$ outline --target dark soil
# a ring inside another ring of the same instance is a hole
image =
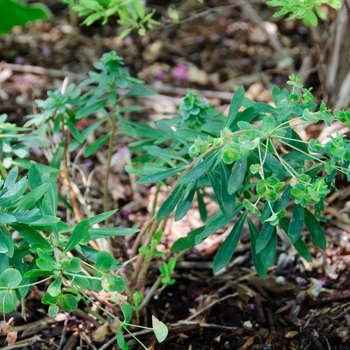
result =
[[[73,82],[79,83],[105,51],[115,50],[122,56],[131,74],[141,78],[161,95],[154,99],[141,101],[146,109],[143,115],[129,117],[151,120],[163,109],[178,102],[186,93],[187,88],[195,89],[214,105],[226,110],[233,91],[240,85],[244,85],[250,98],[259,101],[270,101],[272,84],[284,86],[289,73],[298,71],[312,45],[306,28],[298,21],[285,22],[280,19],[272,18],[273,10],[264,4],[254,3],[254,8],[263,21],[267,21],[271,32],[276,34],[284,52],[284,58],[272,46],[266,35],[234,1],[206,1],[203,6],[194,1],[169,1],[187,21],[151,31],[144,37],[130,35],[120,43],[115,40],[120,30],[112,17],[106,27],[96,24],[88,28],[78,25],[79,20],[61,4],[54,1],[48,2],[55,16],[48,22],[32,24],[23,29],[15,28],[12,33],[0,37],[0,69],[12,68],[11,76],[0,85],[0,113],[7,113],[11,121],[22,125],[24,116],[33,113],[33,99],[45,98],[47,90],[59,88],[68,71]],[[328,247],[323,253],[308,242],[315,262],[310,264],[301,259],[291,247],[287,239],[281,233],[278,249],[278,259],[266,280],[260,279],[252,269],[249,242],[243,237],[231,264],[219,275],[213,276],[211,268],[218,242],[214,240],[188,253],[179,264],[174,275],[176,282],[152,299],[139,321],[141,325],[150,324],[151,314],[169,326],[169,336],[162,344],[158,344],[152,333],[139,332],[139,337],[149,349],[183,350],[240,349],[294,349],[341,350],[350,349],[350,292],[349,187],[344,183],[343,196],[333,194],[328,201],[326,230]],[[26,321],[16,312],[14,329],[20,332],[14,349],[118,349],[112,328],[105,331],[105,339],[94,342],[94,332],[102,325],[81,306],[81,311],[69,315],[62,312],[57,319],[49,319],[45,307],[40,304],[40,292],[46,287],[40,285],[30,294],[25,306]],[[121,194],[110,206],[121,209],[115,219],[117,225],[140,226],[148,217],[147,207],[151,188],[138,186],[141,197],[136,197],[122,168],[113,174],[117,189]],[[314,86],[315,95],[321,99],[323,94],[314,68],[305,73],[306,79],[305,86]],[[96,212],[102,211],[100,182],[95,184]],[[170,229],[163,244],[167,252],[170,247],[174,229]],[[153,0],[159,14],[166,12],[165,2]],[[307,135],[321,133],[323,125],[302,131]],[[149,282],[153,281],[157,273],[156,265],[150,269]],[[131,349],[142,348],[129,336]],[[122,147],[129,140],[118,140],[116,147]],[[100,160],[96,157],[88,167],[94,168]],[[40,67],[44,69],[39,75],[32,67]],[[3,348],[9,349],[3,336],[1,342]],[[207,11],[214,6],[227,7]],[[291,66],[282,60],[292,59]],[[197,16],[201,11],[206,11],[205,15]],[[185,221],[183,229],[189,228]]]

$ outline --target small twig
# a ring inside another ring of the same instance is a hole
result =
[[[189,321],[196,317],[205,311],[211,308],[216,304],[219,303],[224,300],[230,298],[238,296],[238,294],[236,291],[235,293],[227,295],[219,299],[213,301],[213,302],[206,306],[202,309],[197,312],[186,319],[185,321]]]

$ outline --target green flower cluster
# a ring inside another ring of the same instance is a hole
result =
[[[309,175],[305,174],[301,174],[297,182],[298,183],[293,184],[293,189],[292,187],[291,193],[294,198],[295,203],[299,204],[305,208],[309,205],[316,204],[320,202],[330,191],[326,184],[324,179],[320,178],[311,183],[311,179]]]
[[[183,120],[181,126],[188,126],[192,127],[201,125],[204,123],[207,116],[207,112],[210,108],[210,104],[200,99],[198,95],[189,91],[184,99],[183,104],[179,108],[180,111],[183,111]]]

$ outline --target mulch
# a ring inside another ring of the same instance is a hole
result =
[[[170,2],[183,18],[193,18],[182,23],[151,31],[143,38],[131,34],[119,43],[115,39],[120,31],[111,19],[105,28],[96,24],[88,28],[77,25],[79,20],[63,6],[53,1],[49,3],[55,15],[49,22],[32,24],[23,29],[15,28],[12,33],[0,37],[0,113],[7,113],[11,122],[23,123],[25,115],[33,113],[33,99],[45,98],[47,90],[59,88],[65,76],[70,76],[71,81],[79,83],[104,52],[114,50],[122,57],[131,74],[143,79],[147,85],[159,92],[159,96],[139,101],[145,108],[145,112],[136,118],[146,121],[159,118],[159,113],[166,110],[171,112],[189,87],[226,112],[233,91],[240,85],[244,85],[249,97],[258,101],[269,101],[271,85],[284,86],[292,65],[295,72],[300,69],[311,45],[306,28],[298,21],[285,22],[271,17],[273,12],[265,4],[256,4],[252,6],[262,21],[267,21],[268,34],[252,21],[251,12],[234,5],[234,1],[206,1],[206,8],[195,1],[177,1]],[[350,227],[348,195],[350,188],[340,181],[341,195],[334,193],[328,198],[326,233],[329,247],[323,252],[314,247],[307,234],[303,233],[315,260],[311,264],[300,258],[284,234],[279,232],[278,257],[266,280],[259,278],[252,267],[248,232],[243,231],[243,236],[231,263],[216,275],[212,274],[212,261],[225,232],[219,232],[186,254],[177,266],[174,276],[177,282],[155,295],[138,321],[143,325],[150,324],[152,314],[169,326],[169,336],[162,344],[158,344],[152,332],[130,329],[151,349],[183,350],[240,349],[245,350],[294,349],[341,350],[350,349]],[[0,335],[0,349],[118,349],[111,324],[103,324],[81,305],[81,309],[71,314],[62,312],[54,319],[47,317],[47,310],[39,301],[44,286],[39,285],[29,296],[25,306],[26,321],[18,311],[6,317],[14,317],[12,331],[19,331],[15,346],[6,347],[5,335]],[[120,208],[115,224],[139,227],[148,219],[148,208],[153,188],[138,185],[138,195],[133,192],[134,185],[121,167],[113,169],[112,207]],[[185,219],[175,223],[170,220],[166,228],[161,248],[168,253],[172,241],[185,234],[199,222],[197,210],[193,208]],[[313,86],[317,99],[323,96],[314,67],[310,67],[304,74],[306,86]],[[101,211],[101,182],[103,173],[97,174],[91,199],[95,212]],[[122,150],[120,164],[126,164],[132,156],[126,147],[129,140],[125,138],[117,141],[116,149]],[[106,157],[102,150],[92,164],[85,164],[85,172],[89,171]],[[154,282],[159,262],[153,261],[149,273],[149,283]],[[276,34],[282,51],[277,53],[268,36]],[[316,130],[306,129],[302,131],[306,137],[322,132],[323,126],[319,125]],[[126,336],[132,349],[142,349],[130,336]],[[164,13],[165,7],[157,2],[156,6],[158,13]],[[226,6],[217,10],[209,9],[215,6]],[[205,15],[197,16],[200,11],[206,11]]]

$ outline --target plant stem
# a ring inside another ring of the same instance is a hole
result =
[[[114,138],[116,130],[116,112],[117,104],[116,102],[112,104],[110,121],[111,127],[111,131],[110,135],[109,140],[108,152],[107,167],[104,184],[104,195],[103,202],[104,212],[108,212],[109,203],[108,199],[109,195],[108,186],[109,182],[109,178],[111,170],[111,161],[113,154]],[[105,221],[105,226],[108,227],[109,225],[109,219],[108,217]]]

